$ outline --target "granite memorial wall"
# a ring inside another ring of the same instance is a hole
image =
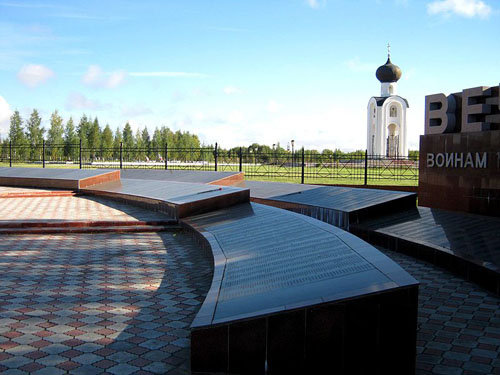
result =
[[[495,216],[500,216],[500,103],[499,86],[491,87],[480,86],[449,95],[437,94],[426,96],[425,103],[425,134],[420,137],[419,184],[419,205],[430,207]]]

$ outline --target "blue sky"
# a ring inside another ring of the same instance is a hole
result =
[[[161,125],[196,133],[206,144],[217,142],[226,147],[253,143],[283,144],[294,138],[298,147],[317,148],[365,149],[366,106],[370,97],[380,94],[380,84],[375,77],[375,69],[386,61],[387,53],[386,45],[390,41],[392,61],[402,69],[403,75],[398,84],[398,93],[409,100],[409,145],[412,150],[418,148],[418,136],[423,133],[424,96],[440,92],[449,93],[480,85],[493,86],[500,82],[498,37],[500,30],[500,2],[496,0],[234,0],[59,1],[49,0],[33,1],[0,0],[0,136],[6,137],[11,112],[16,109],[26,118],[35,107],[41,112],[46,128],[51,114],[56,108],[66,120],[71,116],[77,121],[84,113],[115,129],[129,121],[135,129],[147,126],[151,130]]]

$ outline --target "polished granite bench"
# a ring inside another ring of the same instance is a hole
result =
[[[7,186],[46,188],[79,190],[79,189],[106,182],[120,180],[120,170],[82,169],[66,169],[44,168],[18,168],[0,167],[0,185]]]
[[[303,185],[287,183],[255,181],[246,181],[245,186],[250,188],[252,201],[288,210],[309,216],[349,231],[350,226],[372,217],[379,217],[387,213],[409,209],[415,207],[417,195],[413,193],[397,191],[347,187],[331,186]]]
[[[249,190],[240,188],[172,181],[129,179],[122,179],[118,181],[113,181],[81,189],[83,193],[95,195],[133,204],[149,209],[162,212],[176,220],[192,215],[207,212],[249,201]]]
[[[367,243],[340,229],[312,218],[272,207],[252,203],[239,205],[182,220],[183,225],[192,232],[214,257],[214,273],[212,286],[192,325],[191,342],[191,364],[193,372],[264,374],[266,365],[270,374],[313,373],[362,374],[414,373],[417,320],[418,282],[391,260]]]
[[[430,262],[448,270],[487,289],[500,296],[500,218],[435,209],[424,207],[414,207],[414,208],[371,219],[352,226],[352,233],[376,245],[406,254]]]

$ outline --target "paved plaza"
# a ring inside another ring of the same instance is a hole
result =
[[[129,222],[140,221],[156,221],[169,219],[169,217],[163,214],[105,199],[99,197],[75,196],[65,196],[45,197],[9,198],[4,198],[0,199],[0,216],[1,220],[0,225],[10,221],[21,222],[31,222],[35,221],[44,222],[67,221],[101,221],[118,222],[125,221]],[[12,187],[9,191],[13,191]]]
[[[134,233],[130,234],[67,234],[44,236],[27,235],[2,237],[0,243],[0,368],[1,374],[121,374],[189,373],[189,326],[197,311],[211,282],[210,264],[192,241],[184,236],[167,233]]]
[[[160,373],[189,374],[190,334],[189,327],[210,286],[212,276],[209,259],[191,239],[182,233],[150,232],[146,233],[128,233],[29,235],[0,235],[0,374],[153,374]],[[427,263],[394,252],[382,250],[421,282],[419,300],[419,329],[417,343],[417,374],[500,374],[500,299],[476,286]],[[0,198],[0,213],[3,221],[58,220],[159,220],[163,215],[107,200],[85,197]]]
[[[417,352],[417,375],[436,374],[462,374],[466,375],[493,374],[500,374],[500,299],[496,296],[433,265],[392,251],[383,250],[385,254],[401,265],[404,269],[421,282],[419,293]]]

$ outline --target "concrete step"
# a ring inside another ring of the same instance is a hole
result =
[[[0,193],[0,198],[25,198],[48,197],[60,197],[75,196],[79,196],[83,194],[73,191],[37,191],[29,192],[31,191],[17,192],[6,192]]]
[[[138,221],[112,221],[108,220],[100,221],[74,220],[76,221],[51,220],[34,220],[18,221],[10,220],[4,221],[0,220],[0,229],[33,228],[86,228],[109,227],[123,227],[146,226],[169,226],[178,224],[176,220],[170,219],[164,220]]]
[[[66,227],[61,226],[43,227],[8,228],[0,228],[0,235],[33,234],[48,234],[71,233],[125,233],[132,232],[132,233],[145,232],[178,231],[182,228],[178,225],[133,225],[128,226],[114,226]]]

